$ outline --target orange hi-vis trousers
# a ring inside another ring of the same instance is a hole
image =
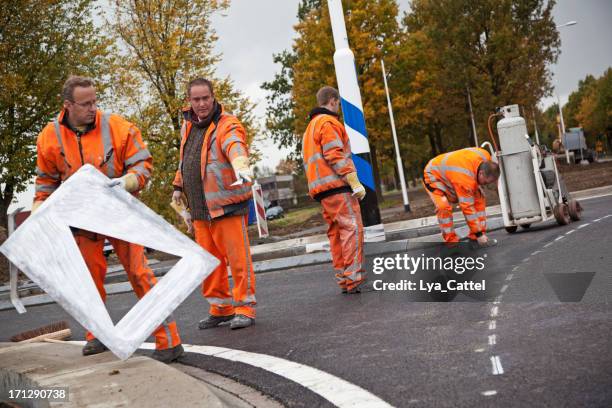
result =
[[[107,263],[103,253],[105,237],[111,243],[126,273],[136,295],[140,299],[155,285],[157,281],[152,270],[148,267],[142,246],[117,239],[96,234],[86,236],[77,233],[75,239],[100,295],[103,301],[107,300],[104,282],[107,270]],[[156,349],[160,350],[175,347],[181,343],[176,324],[173,320],[169,318],[153,332],[156,342]],[[85,336],[88,341],[94,339],[93,334],[88,331]]]
[[[459,242],[459,237],[455,234],[453,219],[453,210],[452,203],[458,202],[456,197],[449,198],[443,191],[433,188],[433,192],[424,184],[425,190],[434,204],[438,221],[444,241],[448,243],[452,243]],[[480,224],[482,231],[486,231],[486,218],[485,211],[486,203],[482,194],[479,190],[474,199],[474,207],[479,215],[477,220]],[[468,238],[472,240],[477,240],[475,234],[470,231]]]
[[[212,255],[221,260],[220,264],[204,281],[202,287],[202,293],[210,304],[209,314],[215,316],[226,316],[234,314],[240,314],[252,318],[256,318],[255,277],[251,256],[246,219],[245,215],[233,215],[210,221],[194,220],[194,225],[196,242]],[[231,271],[234,284],[231,294],[227,266],[228,262]]]
[[[321,200],[323,216],[328,225],[327,235],[329,239],[333,265],[336,272],[336,280],[341,288],[349,290],[361,284],[367,276],[363,267],[363,250],[364,232],[358,199],[347,192],[332,195]]]

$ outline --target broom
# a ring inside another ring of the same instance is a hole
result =
[[[66,321],[60,321],[48,325],[24,332],[14,335],[9,339],[13,342],[26,343],[50,340],[64,340],[71,337],[71,331]]]

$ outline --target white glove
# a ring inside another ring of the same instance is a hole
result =
[[[237,181],[232,185],[242,184],[242,181],[250,182],[253,180],[254,176],[250,166],[248,157],[244,156],[239,156],[233,160],[231,164],[234,170]]]
[[[133,192],[138,190],[139,184],[137,176],[133,173],[129,173],[119,178],[114,178],[107,182],[107,186],[112,188],[113,187],[119,186],[129,192]]]
[[[181,211],[181,215],[187,227],[187,233],[189,234],[193,233],[193,224],[192,217],[189,211],[185,210]]]

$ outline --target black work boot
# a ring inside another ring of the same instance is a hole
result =
[[[102,343],[97,339],[93,339],[88,341],[84,347],[83,346],[82,353],[85,357],[86,356],[98,354],[104,352],[108,350],[108,348]]]
[[[155,350],[151,357],[156,360],[166,364],[170,363],[174,361],[184,354],[184,350],[181,344],[180,344],[172,348],[169,348],[161,350]]]
[[[216,327],[220,325],[225,322],[227,322],[233,319],[235,315],[233,313],[232,315],[224,316],[218,316],[210,315],[205,319],[200,321],[198,325],[199,329],[207,329]]]
[[[240,314],[236,314],[234,318],[230,321],[230,329],[234,330],[248,327],[254,324],[255,323],[255,319]]]

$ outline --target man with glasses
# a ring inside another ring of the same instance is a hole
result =
[[[119,116],[98,110],[94,82],[88,78],[72,76],[65,82],[62,93],[63,108],[57,117],[42,130],[37,141],[37,173],[33,212],[67,179],[85,164],[91,164],[109,177],[108,188],[123,188],[134,195],[146,185],[152,170],[152,157],[142,139],[139,129],[131,123]],[[83,230],[73,229],[75,239],[103,301],[107,299],[104,284],[107,267],[103,251],[105,239],[109,240],[125,270],[136,295],[141,298],[155,285],[156,279],[146,260],[142,246]],[[175,321],[166,321],[155,330],[156,348],[152,358],[168,363],[179,357],[183,352]],[[106,347],[88,331],[86,335],[87,343],[83,349],[83,355],[92,355],[107,351]]]

